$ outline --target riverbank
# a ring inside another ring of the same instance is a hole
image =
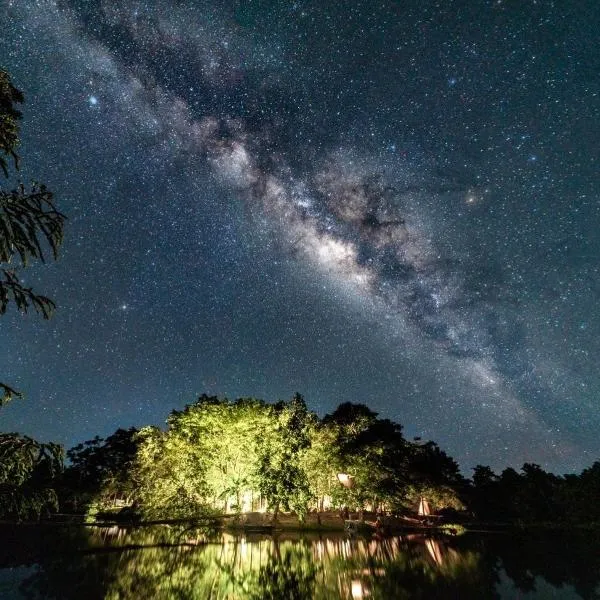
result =
[[[510,523],[474,521],[449,522],[433,517],[420,518],[399,516],[382,516],[367,511],[363,513],[351,512],[343,516],[338,511],[310,512],[301,521],[296,514],[280,512],[275,521],[273,513],[263,512],[254,512],[219,515],[210,515],[186,518],[142,520],[129,512],[117,511],[106,511],[90,519],[89,515],[79,514],[58,514],[47,520],[17,523],[9,521],[0,521],[0,525],[46,526],[77,525],[92,527],[110,527],[116,525],[124,527],[148,527],[156,525],[195,524],[211,529],[240,533],[321,532],[332,532],[356,534],[379,533],[385,535],[392,535],[407,532],[440,532],[450,535],[455,535],[467,532],[477,533],[528,532],[560,532],[575,531],[600,533],[600,523],[573,523],[539,522],[535,523],[515,522]]]

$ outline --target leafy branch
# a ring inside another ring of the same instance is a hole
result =
[[[45,319],[50,318],[56,306],[50,298],[38,294],[23,284],[18,275],[18,268],[28,266],[31,260],[45,261],[49,250],[53,259],[57,260],[59,248],[63,241],[63,233],[66,217],[55,208],[52,194],[44,185],[34,184],[28,191],[22,183],[10,191],[0,190],[0,265],[5,264],[11,267],[0,268],[0,315],[4,315],[10,303],[14,302],[19,312],[26,313],[31,306]],[[19,157],[17,153],[19,142],[19,127],[22,114],[15,106],[24,102],[24,96],[12,83],[8,73],[0,68],[0,169],[8,179],[10,158],[15,169],[19,170]],[[22,396],[6,384],[0,383],[0,407],[12,398]]]
[[[36,294],[29,288],[24,287],[14,272],[9,270],[1,269],[0,271],[5,278],[0,279],[0,314],[4,314],[11,299],[13,300],[21,312],[26,313],[29,307],[31,306],[46,319],[50,318],[56,306],[52,300],[44,296]]]

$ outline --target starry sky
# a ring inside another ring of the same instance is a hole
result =
[[[433,439],[458,460],[466,475],[478,463],[500,468],[534,462],[556,472],[578,471],[600,458],[600,375],[595,363],[600,350],[599,273],[600,5],[597,1],[507,0],[349,0],[343,3],[318,0],[126,0],[54,1],[0,0],[0,60],[25,95],[20,178],[45,182],[69,219],[60,261],[25,271],[24,280],[59,306],[51,321],[13,311],[0,319],[0,372],[3,380],[27,395],[1,410],[2,428],[69,445],[123,427],[162,423],[170,410],[192,402],[200,393],[284,400],[299,390],[311,408],[322,415],[344,401],[362,402],[405,426],[405,435]]]

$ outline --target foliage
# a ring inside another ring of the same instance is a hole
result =
[[[137,499],[144,514],[157,516],[176,507],[178,514],[201,514],[210,509],[239,512],[245,506],[249,508],[262,502],[288,510],[292,509],[301,514],[306,511],[309,494],[306,479],[300,465],[302,451],[310,444],[306,430],[309,417],[303,401],[299,396],[290,402],[272,406],[251,398],[243,398],[232,402],[202,395],[196,403],[170,415],[166,433],[154,428],[143,429],[140,435],[140,449],[136,458],[135,476],[138,490]]]
[[[467,484],[460,472],[458,464],[432,441],[424,443],[418,442],[411,445],[407,466],[409,483],[404,489],[404,497],[400,502],[406,507],[414,506],[422,496],[426,498],[433,511],[450,508],[458,511],[466,509],[463,498]]]
[[[23,396],[20,392],[5,384],[0,382],[0,407],[9,402],[13,398],[20,398]]]
[[[43,243],[47,243],[55,260],[63,238],[63,225],[65,217],[55,209],[51,193],[42,185],[34,184],[31,190],[26,190],[22,184],[10,192],[0,191],[0,263],[10,263],[18,268],[27,266],[31,259],[46,260]],[[25,313],[31,306],[46,319],[50,317],[55,307],[54,302],[47,297],[34,293],[31,288],[25,287],[19,279],[16,268],[9,269],[3,268],[0,283],[0,314],[4,314],[11,300],[15,302],[18,310]]]
[[[340,485],[336,475],[341,472],[340,460],[335,450],[335,433],[331,428],[323,426],[318,420],[314,419],[308,423],[308,433],[311,444],[304,451],[300,458],[300,465],[306,475],[309,495],[314,501],[316,510],[324,510],[326,499],[331,498]]]
[[[408,484],[403,490],[403,493],[398,506],[405,510],[410,510],[410,508],[418,505],[421,498],[425,498],[433,512],[447,511],[452,508],[455,511],[461,511],[465,509],[465,505],[461,499],[455,487],[448,485],[442,485],[424,484],[420,482]]]
[[[0,434],[0,519],[23,520],[38,519],[45,515],[58,510],[58,499],[53,485],[63,466],[63,450],[61,446],[51,443],[41,443],[29,437],[13,433]]]
[[[181,411],[173,411],[168,418],[166,432],[154,427],[118,431],[104,440],[97,438],[73,448],[68,454],[72,462],[65,478],[74,489],[87,490],[99,509],[105,509],[116,498],[121,498],[146,519],[167,519],[270,510],[276,522],[279,511],[294,512],[301,521],[309,511],[333,507],[351,511],[378,510],[414,513],[423,496],[433,511],[458,523],[468,519],[465,506],[481,520],[508,523],[565,523],[600,522],[597,499],[600,495],[600,462],[576,475],[561,477],[544,472],[538,465],[525,464],[520,473],[509,467],[498,476],[488,467],[476,466],[471,483],[462,478],[457,463],[433,442],[408,441],[403,437],[401,425],[380,417],[365,405],[346,402],[321,419],[309,411],[301,395],[295,395],[290,401],[271,404],[250,397],[232,401],[204,395]],[[345,486],[338,476],[348,475]]]
[[[430,441],[425,443],[418,443],[413,445],[408,464],[412,479],[416,483],[420,483],[426,485],[453,485],[459,487],[465,484],[464,478],[461,476],[459,467],[455,460],[442,451],[435,442]]]
[[[18,122],[22,115],[19,110],[15,106],[24,102],[24,97],[21,91],[14,87],[7,72],[0,69],[0,167],[7,178],[9,174],[9,162],[7,158],[12,159],[15,167],[18,167],[18,162],[19,158],[16,152],[19,142],[19,131]]]
[[[63,479],[63,499],[75,511],[93,501],[100,508],[107,506],[116,499],[127,499],[133,495],[133,482],[131,473],[138,448],[137,429],[132,427],[126,430],[118,429],[111,435],[104,439],[97,436],[70,449],[67,454],[70,464],[65,471]]]
[[[364,405],[346,403],[321,420],[308,410],[302,397],[297,393],[290,401],[271,405],[253,398],[243,398],[233,401],[204,395],[181,411],[173,411],[168,419],[166,432],[154,427],[143,428],[135,437],[137,445],[136,457],[119,472],[129,474],[130,497],[144,518],[155,519],[201,516],[213,511],[235,513],[269,509],[277,521],[279,511],[294,512],[302,521],[309,510],[323,508],[326,499],[335,506],[357,509],[406,505],[416,509],[420,493],[431,495],[432,506],[462,508],[454,486],[462,481],[456,463],[431,442],[423,447],[404,440],[401,425],[380,418]],[[100,440],[93,440],[70,451],[69,455],[78,469],[91,469],[96,463]],[[338,473],[350,473],[355,485],[345,488],[338,480]],[[109,481],[103,478],[100,497],[109,495]],[[101,478],[94,476],[96,484]]]
[[[63,230],[66,217],[55,208],[52,194],[43,185],[33,184],[30,190],[22,184],[10,191],[0,190],[0,315],[5,313],[10,303],[14,302],[19,311],[26,313],[30,307],[47,319],[56,307],[51,298],[38,294],[22,283],[18,270],[27,266],[33,258],[45,263],[48,251],[55,260],[63,240]],[[23,94],[13,86],[8,74],[0,68],[0,168],[8,179],[10,163],[18,170],[19,162],[17,151],[19,143],[19,122],[22,116],[16,106],[24,101]],[[8,385],[0,383],[0,406],[14,397],[21,395]]]
[[[463,508],[457,492],[464,483],[457,464],[432,441],[425,444],[408,442],[402,435],[402,426],[387,419],[381,419],[367,407],[360,404],[344,403],[323,419],[322,428],[329,441],[337,473],[347,473],[352,475],[352,485],[348,487],[335,486],[332,493],[334,505],[361,508],[367,505],[374,509],[382,506],[404,510],[414,510],[421,496],[426,496],[434,509],[446,507]]]
[[[324,416],[323,426],[331,431],[333,436],[332,450],[335,455],[338,472],[351,475],[353,484],[349,487],[336,486],[333,491],[333,500],[335,505],[362,508],[368,503],[373,507],[391,501],[406,481],[406,465],[408,453],[408,445],[402,435],[402,425],[377,418],[377,414],[363,404],[342,403],[332,414]]]
[[[306,473],[302,467],[303,454],[310,445],[310,422],[312,421],[302,397],[297,393],[289,404],[276,404],[274,415],[270,422],[267,434],[260,439],[258,448],[259,454],[256,476],[259,491],[267,500],[269,506],[275,510],[275,519],[279,509],[295,511],[302,521],[307,511],[310,498],[310,487]]]
[[[595,462],[590,468],[584,469],[580,475],[571,474],[561,477],[544,471],[539,465],[525,463],[520,472],[508,467],[498,476],[488,467],[479,465],[475,467],[469,497],[470,503],[477,517],[483,520],[522,524],[537,523],[555,524],[600,523],[600,508],[597,500],[600,496],[600,462]]]
[[[181,413],[174,412],[169,419],[169,436],[181,439],[184,443],[193,444],[195,457],[203,466],[208,501],[227,512],[231,510],[238,512],[241,508],[244,492],[250,489],[256,489],[256,474],[259,449],[259,445],[266,435],[270,421],[271,408],[260,401],[249,398],[243,398],[233,402],[202,396],[195,405],[188,407]]]
[[[209,507],[207,499],[208,490],[205,478],[206,471],[205,466],[194,444],[186,441],[181,435],[164,433],[154,426],[140,429],[139,438],[140,445],[132,475],[136,485],[135,501],[145,519],[164,519],[203,516]]]

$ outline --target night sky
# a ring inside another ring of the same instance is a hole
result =
[[[466,475],[479,462],[497,468],[533,461],[555,472],[578,471],[599,459],[600,249],[600,4],[597,0],[345,1],[50,1],[0,0],[0,62],[26,96],[22,129],[22,180],[44,181],[69,219],[60,261],[24,271],[25,281],[55,300],[59,309],[50,321],[12,311],[0,319],[0,379],[27,394],[1,410],[2,428],[70,445],[123,427],[163,423],[170,410],[194,401],[200,393],[288,400],[297,390],[321,416],[343,401],[361,402],[404,425],[406,435],[433,439],[458,460]]]

